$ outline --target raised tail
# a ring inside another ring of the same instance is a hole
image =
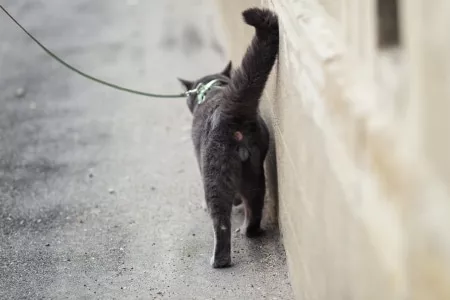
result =
[[[244,21],[255,28],[255,34],[242,60],[241,65],[232,75],[230,83],[224,91],[225,95],[222,105],[223,112],[229,115],[240,118],[248,118],[256,116],[260,98],[264,89],[265,85],[278,53],[279,41],[278,17],[268,9],[252,8],[244,11],[243,14]]]

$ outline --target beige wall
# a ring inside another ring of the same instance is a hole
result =
[[[242,23],[240,13],[246,6],[261,5],[272,8],[279,14],[281,35],[279,60],[265,94],[262,106],[264,115],[271,128],[274,145],[267,164],[270,183],[269,216],[271,221],[278,214],[287,255],[293,289],[298,299],[364,300],[411,299],[450,299],[450,201],[449,197],[450,175],[450,87],[450,36],[445,28],[450,28],[449,1],[434,0],[433,6],[425,6],[426,0],[400,1],[401,47],[378,49],[375,0],[301,0],[217,0],[228,32],[229,50],[233,60],[238,64],[253,31]]]

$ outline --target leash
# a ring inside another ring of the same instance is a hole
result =
[[[86,78],[103,85],[119,90],[135,94],[149,97],[160,98],[179,98],[189,96],[190,94],[197,93],[197,89],[187,91],[182,93],[176,94],[162,94],[150,93],[131,89],[114,84],[100,79],[90,75],[74,67],[66,62],[60,58],[47,48],[41,43],[22,26],[1,4],[0,9],[26,34],[41,48],[50,56],[64,66],[76,73]]]

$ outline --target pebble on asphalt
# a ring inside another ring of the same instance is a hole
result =
[[[20,88],[17,88],[15,92],[15,96],[18,98],[21,98],[25,96],[25,89],[22,87],[18,87]]]

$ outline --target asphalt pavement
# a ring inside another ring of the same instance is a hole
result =
[[[277,229],[270,228],[264,237],[251,241],[237,234],[233,238],[233,267],[221,270],[212,269],[209,264],[213,240],[210,218],[202,208],[203,195],[200,178],[190,139],[191,116],[183,99],[153,99],[124,93],[93,83],[66,69],[50,58],[29,39],[5,16],[0,13],[0,299],[292,299],[284,252]],[[151,1],[87,0],[71,1],[43,0],[5,0],[1,3],[39,39],[62,57],[83,70],[101,78],[130,87],[151,92],[172,93],[182,91],[175,77],[192,78],[223,69],[227,61],[221,32],[213,1],[207,0]],[[239,227],[243,215],[235,211],[233,226]]]

